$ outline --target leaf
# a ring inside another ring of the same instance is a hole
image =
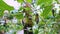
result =
[[[44,8],[42,15],[45,19],[46,18],[50,16],[51,16],[51,12],[52,6],[48,6]]]
[[[52,2],[52,0],[37,0],[36,4],[42,6],[42,7],[50,5]]]
[[[32,3],[32,0],[25,0],[29,3]]]
[[[2,0],[0,0],[0,16],[4,15],[3,14],[4,9],[5,10],[9,10],[9,11],[14,9],[14,8],[8,5]]]
[[[18,2],[23,3],[25,1],[23,0],[17,0]]]
[[[8,5],[2,0],[0,0],[0,7],[1,11],[8,10],[9,10],[9,11],[14,9],[14,8]]]

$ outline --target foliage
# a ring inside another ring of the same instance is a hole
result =
[[[39,14],[39,18],[42,19],[40,21],[38,24],[35,24],[36,21],[34,21],[34,18],[31,19],[33,20],[34,23],[34,26],[33,27],[35,27],[36,26],[36,28],[33,28],[33,32],[34,32],[34,34],[57,34],[58,30],[60,30],[60,24],[59,23],[60,23],[60,15],[58,14],[55,17],[52,17],[52,8],[53,8],[53,6],[52,3],[53,1],[52,0],[36,0],[36,3],[35,4],[38,6],[39,5],[40,6],[39,12],[40,12],[40,9],[43,9],[41,14]],[[11,23],[9,23],[6,25],[6,27],[4,27],[4,26],[0,25],[1,28],[0,28],[0,30],[5,30],[5,31],[9,31],[10,29],[14,29],[14,30],[22,30],[23,28],[22,24],[19,23],[18,24],[11,24]],[[2,10],[6,10],[7,9],[7,10],[12,10],[12,8],[10,8],[8,5],[5,6],[5,3],[2,3],[2,0],[0,0],[1,3],[1,6],[0,6]],[[11,14],[12,16],[16,16],[18,19],[23,19],[24,17],[23,17],[23,13],[22,12],[20,13],[19,12],[15,14]],[[32,14],[33,12],[30,14],[30,12],[27,11],[27,10],[30,10],[31,8],[29,8],[27,7],[27,8],[25,8],[28,14],[32,15],[33,17],[35,17],[35,15],[34,16]],[[32,3],[32,0],[26,0],[26,2],[30,3],[31,5],[33,4],[31,4]],[[21,4],[24,3],[24,0],[16,0],[21,3]],[[24,9],[23,7],[20,8],[19,11]],[[3,7],[2,7],[2,4],[3,4]],[[11,16],[10,16],[10,19],[11,19]],[[37,10],[36,12],[38,12]],[[28,21],[28,20],[25,20]],[[7,7],[5,8],[5,7]],[[35,6],[35,5],[34,5]],[[34,8],[34,7],[33,7]],[[2,12],[1,13],[2,13]],[[28,18],[27,19],[28,19]]]
[[[14,30],[15,32],[19,30],[22,30],[23,29],[23,25],[19,23],[20,24],[17,24],[7,23],[5,26],[0,24],[0,31],[2,31],[2,30],[6,32],[9,32],[10,30]]]
[[[9,11],[14,9],[14,8],[8,5],[2,0],[0,0],[0,16],[2,16],[4,11],[5,10],[9,10]]]
[[[9,10],[9,11],[14,9],[14,8],[8,5],[2,0],[0,0],[0,7],[1,11],[8,10]]]
[[[23,3],[25,1],[23,0],[17,0],[18,2]],[[26,0],[26,2],[31,3],[32,3],[32,0]]]

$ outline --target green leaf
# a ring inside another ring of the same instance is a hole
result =
[[[0,0],[0,16],[4,15],[3,14],[4,9],[5,10],[10,10],[8,11],[15,9],[13,7],[8,5],[2,0]]]
[[[37,0],[36,4],[39,5],[43,6],[42,7],[50,5],[52,2],[52,0]]]
[[[23,3],[25,1],[23,0],[17,0],[18,2]]]
[[[8,10],[10,10],[8,11],[15,9],[13,7],[8,5],[2,0],[0,0],[0,7],[1,11]]]
[[[32,0],[25,0],[29,3],[32,3]]]
[[[41,15],[45,18],[46,18],[52,15],[51,11],[52,7],[53,6],[46,6],[44,9],[42,14]]]

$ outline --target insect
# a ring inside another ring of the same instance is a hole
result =
[[[55,18],[55,11],[56,10],[52,9],[52,14]]]
[[[38,13],[36,13],[35,18],[36,23],[38,24],[39,20],[39,16]]]

